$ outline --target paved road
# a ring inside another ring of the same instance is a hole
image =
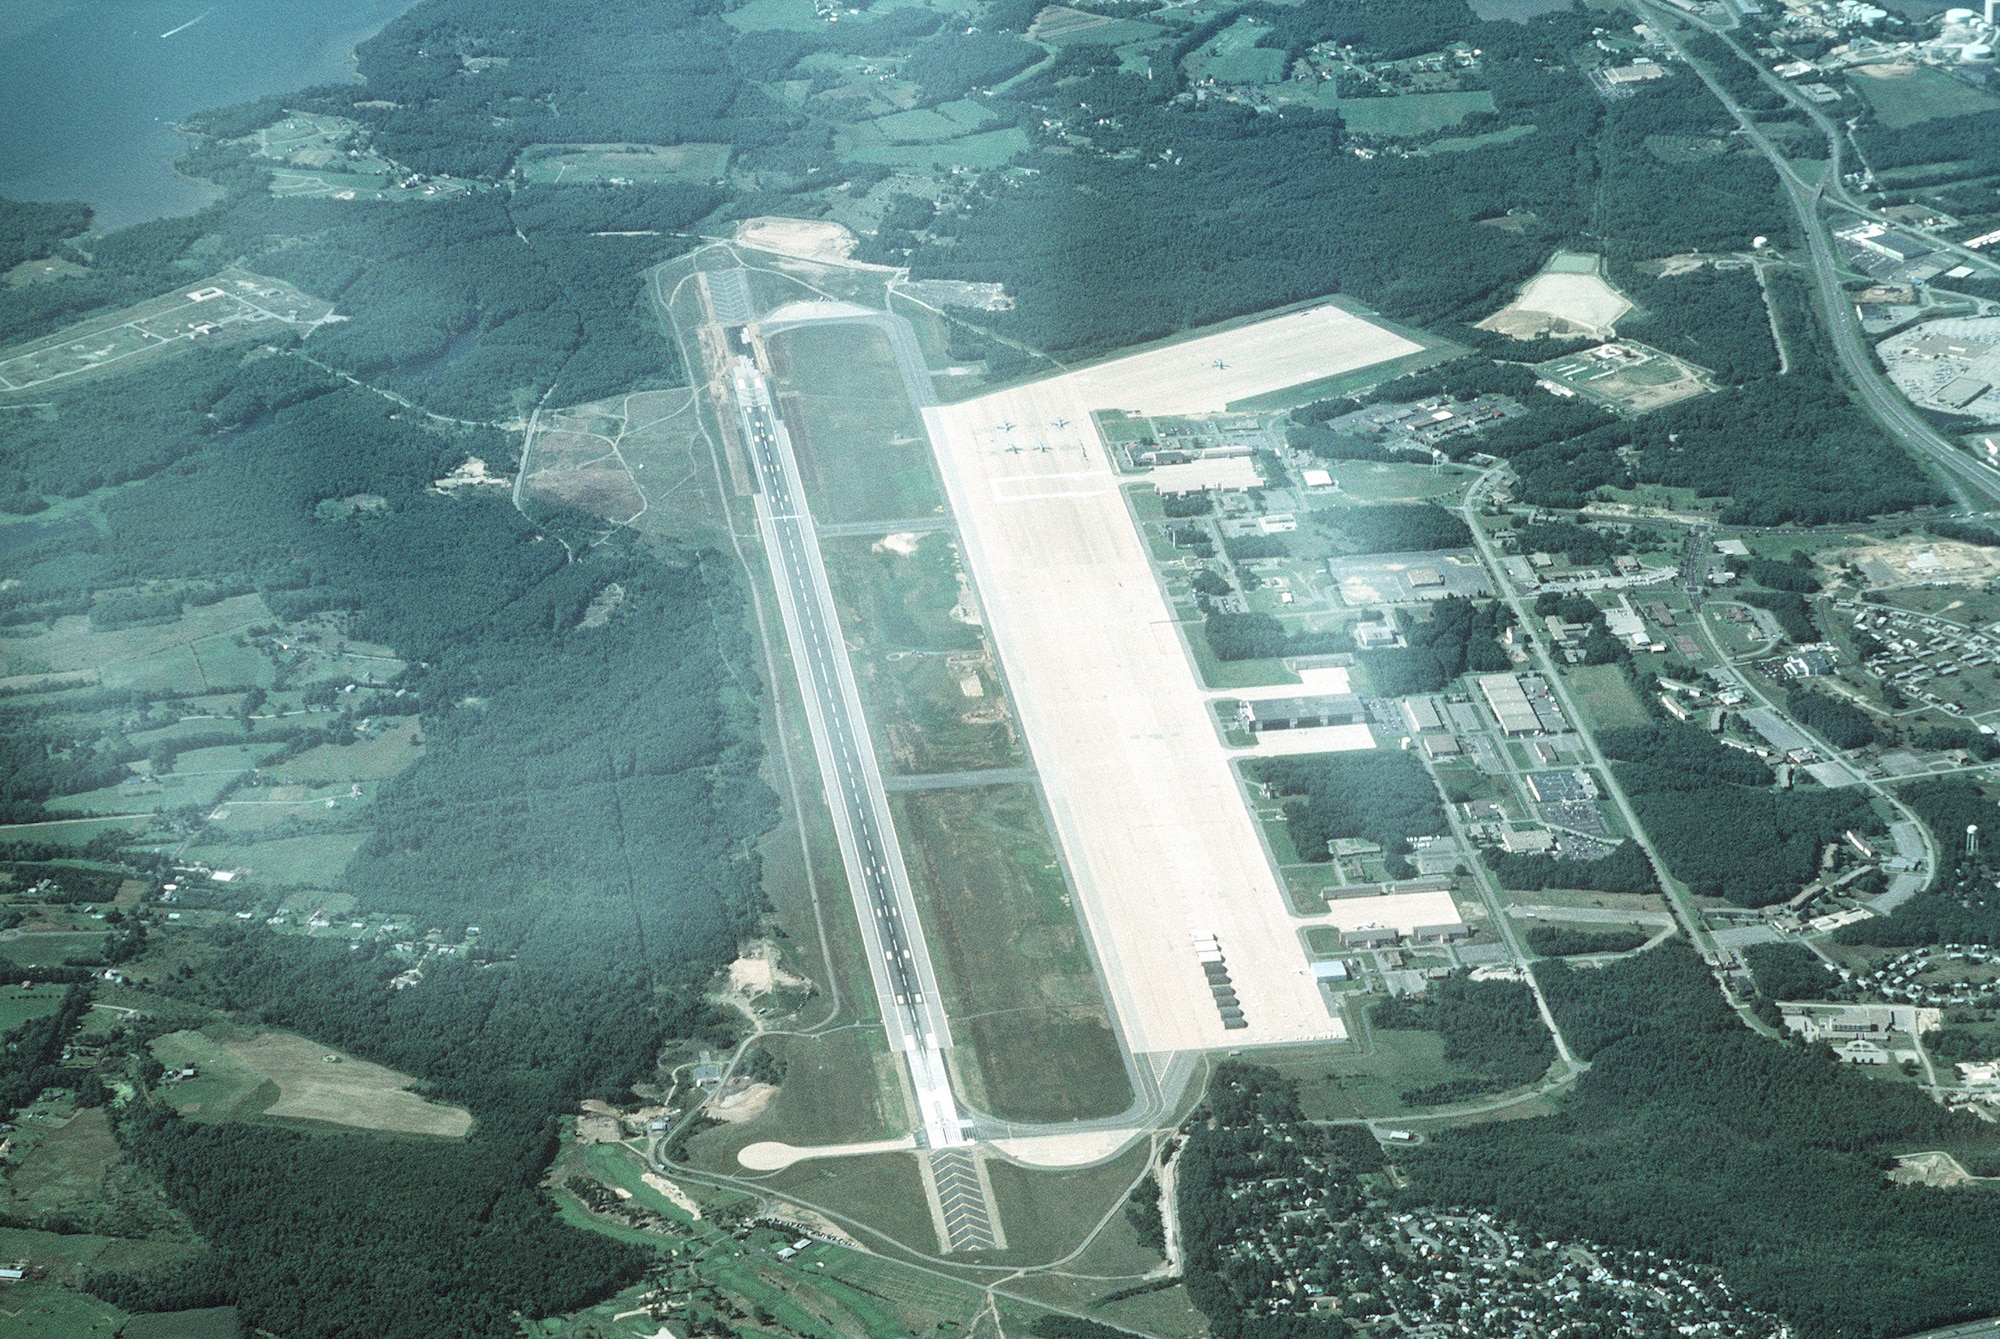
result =
[[[894,829],[883,781],[865,720],[790,440],[762,375],[745,359],[733,376],[738,423],[752,468],[755,503],[824,782],[891,1044],[908,1062],[928,1146],[941,1149],[968,1143],[966,1125],[952,1093],[942,1051],[951,1045],[949,1029]]]
[[[1808,114],[1826,137],[1831,152],[1824,171],[1814,181],[1803,178],[1757,126],[1755,121],[1707,71],[1688,61],[1708,89],[1735,117],[1745,135],[1776,169],[1809,244],[1812,280],[1835,351],[1866,408],[1896,440],[1940,469],[1947,487],[1961,504],[1981,509],[2000,501],[2000,472],[1972,458],[1933,429],[1875,365],[1852,302],[1840,286],[1839,261],[1829,230],[1818,209],[1830,195],[1845,207],[1864,213],[1846,197],[1842,185],[1844,138],[1829,119],[1790,87],[1754,64],[1763,80]],[[1671,23],[1684,17],[1641,2],[1637,7],[1685,61],[1686,54],[1672,33]],[[1736,50],[1733,40],[1715,26],[1695,22]]]

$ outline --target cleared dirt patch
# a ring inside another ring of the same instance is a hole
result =
[[[1615,325],[1634,305],[1596,273],[1556,272],[1551,270],[1531,278],[1511,304],[1479,323],[1479,328],[1492,330],[1523,340],[1547,336],[1588,335],[1605,339],[1614,333]]]
[[[776,1086],[768,1083],[753,1083],[740,1090],[718,1099],[707,1107],[708,1113],[717,1119],[732,1124],[746,1123],[762,1113],[778,1090]]]
[[[843,225],[827,221],[763,216],[739,221],[734,239],[740,244],[758,249],[819,260],[840,261],[847,259],[858,245],[858,239]]]
[[[1914,584],[1977,585],[2000,574],[2000,551],[1962,543],[1912,537],[1850,549],[1823,552],[1818,556],[1821,566],[1831,571],[1850,563],[1864,576],[1871,588],[1882,589]]]
[[[1896,1168],[1886,1174],[1891,1183],[1902,1185],[1919,1185],[1940,1188],[1952,1188],[1995,1183],[2000,1178],[1972,1176],[1951,1154],[1939,1150],[1898,1156]]]

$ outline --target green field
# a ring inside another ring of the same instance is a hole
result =
[[[344,832],[282,838],[246,844],[221,844],[192,847],[185,853],[187,859],[200,861],[221,869],[239,869],[260,882],[272,884],[325,884],[335,880],[369,835],[364,832]]]
[[[1014,785],[892,794],[891,800],[954,1035],[973,1049],[984,1094],[968,1094],[974,1105],[1010,1120],[1046,1121],[1107,1116],[1125,1109],[1131,1096],[1090,953],[1032,788]]]
[[[931,143],[960,138],[991,124],[996,118],[995,114],[982,105],[966,100],[943,103],[934,109],[916,109],[878,118],[870,124],[889,142],[898,144]]]
[[[1617,665],[1572,666],[1567,673],[1567,683],[1573,695],[1589,715],[1597,729],[1649,725],[1652,717]]]
[[[519,172],[525,181],[540,184],[597,184],[615,181],[641,183],[683,182],[705,183],[727,175],[733,153],[732,145],[715,143],[688,143],[669,145],[619,143],[613,144],[549,144],[530,146],[520,155]]]
[[[822,524],[933,515],[942,511],[945,503],[930,460],[928,441],[882,330],[858,323],[822,323],[782,331],[769,339],[779,405],[790,431],[816,519]]]
[[[0,840],[25,841],[41,841],[64,845],[84,845],[103,833],[119,831],[132,832],[145,827],[151,820],[149,813],[117,818],[91,818],[68,820],[55,820],[24,824],[0,826]]]
[[[887,771],[906,775],[1024,765],[1027,759],[982,629],[953,613],[977,616],[960,606],[963,578],[955,543],[945,532],[922,535],[839,537],[823,541],[823,552],[877,749]]]
[[[58,1009],[69,987],[56,984],[47,984],[24,987],[18,984],[0,985],[0,1033],[5,1033],[27,1021],[53,1013]]]
[[[1507,144],[1534,134],[1538,128],[1533,125],[1513,125],[1500,130],[1469,136],[1442,137],[1413,152],[1421,156],[1446,153],[1468,152],[1476,149]]]
[[[914,172],[962,166],[968,168],[994,168],[1003,166],[1032,146],[1024,131],[1011,127],[938,142],[895,144],[877,133],[851,132],[836,136],[843,157],[852,161],[884,165]]]
[[[0,959],[23,966],[61,966],[71,956],[90,957],[100,952],[105,942],[106,931],[95,931],[26,933],[12,939],[0,940]]]
[[[1186,57],[1188,72],[1193,79],[1212,78],[1222,84],[1270,84],[1283,79],[1286,68],[1286,52],[1281,48],[1258,47],[1257,42],[1272,31],[1269,24],[1246,18],[1236,22]]]
[[[1406,94],[1376,98],[1340,98],[1336,105],[1350,133],[1391,138],[1414,136],[1451,128],[1475,112],[1493,112],[1496,108],[1490,91],[1472,91]]]
[[[150,1046],[155,1056],[170,1069],[190,1065],[199,1070],[196,1078],[179,1081],[162,1090],[162,1097],[181,1114],[206,1121],[244,1120],[258,1116],[280,1098],[278,1085],[232,1055],[217,1042],[197,1031],[180,1031],[158,1038]]]
[[[2000,107],[2000,97],[1976,88],[1937,69],[1919,66],[1910,74],[1895,78],[1876,78],[1861,74],[1850,75],[1849,84],[1862,96],[1882,124],[1899,130],[1927,121],[1966,116]]]
[[[1393,1116],[1411,1110],[1400,1098],[1402,1091],[1427,1087],[1468,1076],[1465,1070],[1444,1060],[1442,1036],[1431,1031],[1366,1029],[1366,1053],[1296,1059],[1275,1066],[1299,1081],[1301,1099],[1307,1116],[1314,1119]]]

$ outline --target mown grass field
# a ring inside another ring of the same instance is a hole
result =
[[[321,835],[292,836],[245,844],[208,844],[190,848],[185,857],[223,869],[239,869],[263,884],[323,884],[335,880],[369,836],[364,832],[340,832]]]
[[[1617,665],[1573,666],[1568,673],[1568,685],[1573,696],[1591,717],[1591,724],[1598,728],[1611,728],[1649,725],[1653,719]]]
[[[1903,129],[1923,122],[1969,115],[2000,107],[2000,97],[1973,87],[1939,70],[1921,66],[1901,77],[1879,78],[1859,73],[1850,76],[1849,82],[1873,110],[1879,122],[1893,129]]]
[[[0,987],[0,1034],[9,1031],[27,1021],[53,1013],[58,1009],[69,987],[57,984],[41,984],[24,987],[17,983]]]
[[[1390,97],[1338,99],[1338,110],[1349,131],[1358,134],[1397,138],[1426,134],[1456,126],[1475,112],[1493,112],[1496,104],[1490,91],[1473,91],[1403,94]]]
[[[169,1084],[162,1093],[183,1115],[207,1121],[269,1119],[404,1134],[458,1137],[470,1130],[470,1117],[463,1109],[428,1102],[407,1090],[413,1080],[385,1067],[358,1060],[294,1034],[277,1031],[254,1032],[213,1023],[203,1030],[168,1033],[152,1042],[153,1054],[170,1069],[193,1066],[198,1075]]]
[[[1087,943],[1032,788],[1012,785],[892,794],[919,907],[956,1039],[972,1046],[985,1099],[974,1103],[999,1116],[1028,1122],[1114,1115],[1130,1102],[1130,1091]]]
[[[922,423],[911,404],[885,334],[870,325],[826,323],[784,331],[769,340],[778,375],[777,391],[817,520],[822,524],[933,515],[945,506],[934,472]]]

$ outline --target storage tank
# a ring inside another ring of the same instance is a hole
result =
[[[1963,63],[1974,63],[1990,61],[1994,58],[1994,49],[1992,45],[1981,42],[1968,44],[1961,48],[1960,57]]]
[[[1963,8],[1954,8],[1945,11],[1942,17],[1945,24],[1950,25],[1966,24],[1972,22],[1977,17],[1974,10]]]

